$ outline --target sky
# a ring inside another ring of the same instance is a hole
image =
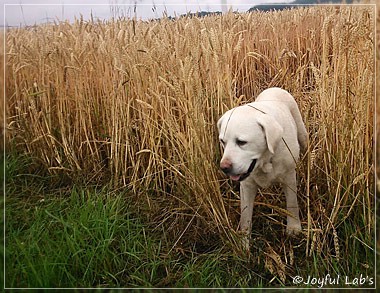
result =
[[[216,1],[206,0],[125,0],[91,0],[87,1],[69,0],[2,0],[3,4],[0,22],[0,26],[24,26],[56,21],[70,20],[71,21],[82,16],[85,20],[91,18],[108,19],[114,16],[136,17],[144,20],[162,17],[165,10],[168,16],[172,16],[184,14],[188,12],[207,11],[227,11],[230,7],[234,11],[244,12],[255,5],[265,3],[279,3],[292,2],[292,0],[220,0]],[[226,4],[222,7],[222,3]]]

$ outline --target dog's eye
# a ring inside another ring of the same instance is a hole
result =
[[[236,139],[236,144],[239,146],[243,146],[247,144],[247,141],[239,140],[241,139]]]

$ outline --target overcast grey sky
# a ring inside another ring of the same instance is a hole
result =
[[[217,1],[203,0],[186,0],[182,1],[176,0],[92,0],[88,1],[68,0],[2,0],[3,4],[1,16],[1,25],[17,26],[24,25],[32,25],[49,21],[54,21],[78,18],[83,15],[84,19],[89,19],[92,13],[93,18],[108,19],[113,16],[122,14],[123,15],[133,17],[136,13],[137,18],[148,19],[161,17],[165,10],[169,16],[181,15],[187,12],[208,11],[218,11],[227,10],[231,8],[235,11],[245,12],[252,6],[262,3],[277,3],[292,2],[292,0],[221,0]],[[226,4],[222,9],[222,3]]]

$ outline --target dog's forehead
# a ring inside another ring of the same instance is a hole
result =
[[[256,122],[257,118],[254,112],[248,107],[241,106],[228,111],[223,115],[223,118],[219,135],[221,139],[235,138],[246,137],[255,134],[256,130],[255,129],[258,125]]]

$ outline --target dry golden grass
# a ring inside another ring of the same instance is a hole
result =
[[[73,24],[42,25],[33,28],[8,30],[6,37],[7,142],[9,146],[37,157],[50,172],[97,183],[113,181],[114,186],[129,189],[157,225],[157,229],[165,228],[165,233],[173,238],[173,248],[186,247],[184,243],[207,242],[208,233],[220,235],[228,245],[234,246],[238,221],[238,195],[235,187],[219,171],[220,152],[216,132],[216,122],[222,113],[232,107],[252,100],[263,89],[273,86],[285,88],[295,96],[310,136],[310,147],[298,167],[301,216],[307,242],[305,256],[316,252],[336,257],[349,252],[344,245],[347,237],[356,237],[356,233],[372,235],[374,231],[373,129],[374,111],[374,33],[375,6],[319,7],[271,13],[229,14],[202,18],[163,19],[151,22],[124,20],[101,23],[78,20]],[[285,217],[282,210],[284,199],[273,189],[264,191],[265,198],[259,195],[254,218],[254,230],[265,220],[271,223],[269,227],[262,227],[262,231],[282,229]],[[265,262],[267,268],[283,280],[285,267],[280,256],[284,254],[268,245]],[[358,222],[351,235],[339,234],[339,229],[352,219]],[[293,259],[293,248],[286,248],[286,255]]]

